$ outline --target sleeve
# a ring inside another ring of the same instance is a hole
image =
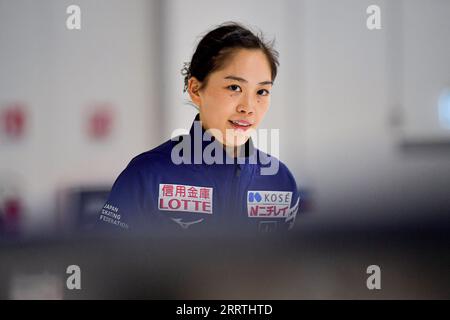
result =
[[[144,191],[143,180],[138,168],[132,161],[117,178],[113,185],[107,200],[100,212],[96,225],[98,230],[104,230],[113,231],[122,229],[123,230],[127,230],[132,229],[137,220],[143,216],[143,197]]]
[[[286,171],[288,175],[290,181],[292,193],[292,197],[290,207],[286,216],[285,222],[287,226],[287,229],[290,230],[294,227],[296,219],[297,214],[299,210],[300,202],[300,195],[296,181],[294,177],[287,167],[286,166]]]

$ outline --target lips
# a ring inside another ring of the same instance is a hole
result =
[[[233,128],[237,129],[246,130],[252,126],[252,123],[248,122],[250,121],[242,120],[229,120],[229,122],[232,126]]]

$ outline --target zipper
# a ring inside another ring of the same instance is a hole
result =
[[[239,184],[241,173],[241,168],[238,164],[234,164],[234,168],[231,168],[231,174],[227,177],[231,178],[231,183],[227,185],[227,189],[226,201],[229,201],[223,203],[223,213],[226,213],[222,218],[223,223],[228,227],[226,228],[232,227],[236,223],[236,219],[239,215],[240,203],[237,201],[239,193]]]
[[[241,168],[239,164],[236,164],[235,173],[235,177],[239,178],[241,173]]]
[[[241,170],[242,170],[240,165],[236,164],[234,171],[233,182],[233,189],[234,187],[233,193],[233,197],[231,200],[233,204],[233,222],[235,223],[239,221],[240,209],[241,204],[240,201],[238,201],[240,189],[239,187],[240,183]]]

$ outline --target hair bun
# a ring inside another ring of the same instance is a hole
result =
[[[184,77],[184,87],[183,92],[186,92],[188,88],[188,81],[191,76],[190,63],[191,62],[184,62],[183,67],[181,70],[181,73]]]

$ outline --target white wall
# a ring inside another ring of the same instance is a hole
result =
[[[428,87],[419,84],[430,83],[445,85],[439,68],[448,70],[450,66],[449,60],[433,58],[426,55],[427,49],[416,51],[410,46],[402,47],[402,56],[393,50],[404,44],[403,37],[411,41],[420,22],[422,46],[427,47],[426,37],[432,39],[439,27],[444,28],[442,20],[433,20],[449,10],[448,2],[438,1],[431,7],[426,1],[412,3],[407,1],[400,3],[377,1],[382,11],[383,29],[369,32],[364,25],[364,9],[374,1],[307,1],[305,8],[307,29],[305,33],[306,100],[306,169],[316,189],[317,207],[330,215],[322,218],[348,223],[348,218],[356,222],[364,220],[383,220],[391,222],[401,219],[410,220],[416,209],[428,214],[437,214],[430,209],[449,208],[448,190],[450,186],[450,151],[418,150],[414,153],[406,153],[399,147],[405,138],[406,128],[392,126],[392,112],[400,105],[405,115],[419,120],[421,114],[423,121],[416,121],[413,125],[423,133],[436,132],[437,122],[424,121],[433,105],[410,104],[414,98],[430,97]],[[417,18],[426,12],[425,17],[419,20],[402,20],[402,14],[412,15],[411,10]],[[419,70],[411,63],[412,59],[420,59],[422,63]],[[442,41],[442,51],[447,51],[450,47],[449,43]],[[403,95],[403,85],[409,87],[408,95]],[[354,214],[350,216],[342,216],[345,212]],[[418,84],[412,91],[411,83]],[[391,86],[399,90],[393,92]]]
[[[0,89],[0,108],[12,101],[20,100],[27,104],[30,124],[24,140],[17,143],[0,142],[1,153],[0,170],[5,176],[13,174],[6,187],[19,183],[26,207],[26,228],[54,225],[57,193],[71,187],[91,185],[110,185],[133,156],[158,144],[160,129],[158,123],[160,108],[154,75],[158,70],[155,53],[158,28],[156,12],[159,4],[146,1],[125,2],[120,0],[106,1],[1,1],[0,6]],[[89,140],[84,129],[90,104],[98,101],[112,103],[115,107],[115,121],[112,135],[103,142]],[[71,3],[81,6],[81,30],[71,31],[66,29],[66,9]]]
[[[438,99],[445,89],[450,90],[450,46],[449,42],[450,34],[450,2],[446,0],[423,1],[415,0],[411,1],[404,1],[400,15],[403,37],[397,40],[401,45],[401,51],[403,60],[399,71],[402,75],[402,86],[400,94],[403,100],[402,110],[404,114],[403,135],[410,141],[450,141],[450,128],[442,126],[439,121]]]

